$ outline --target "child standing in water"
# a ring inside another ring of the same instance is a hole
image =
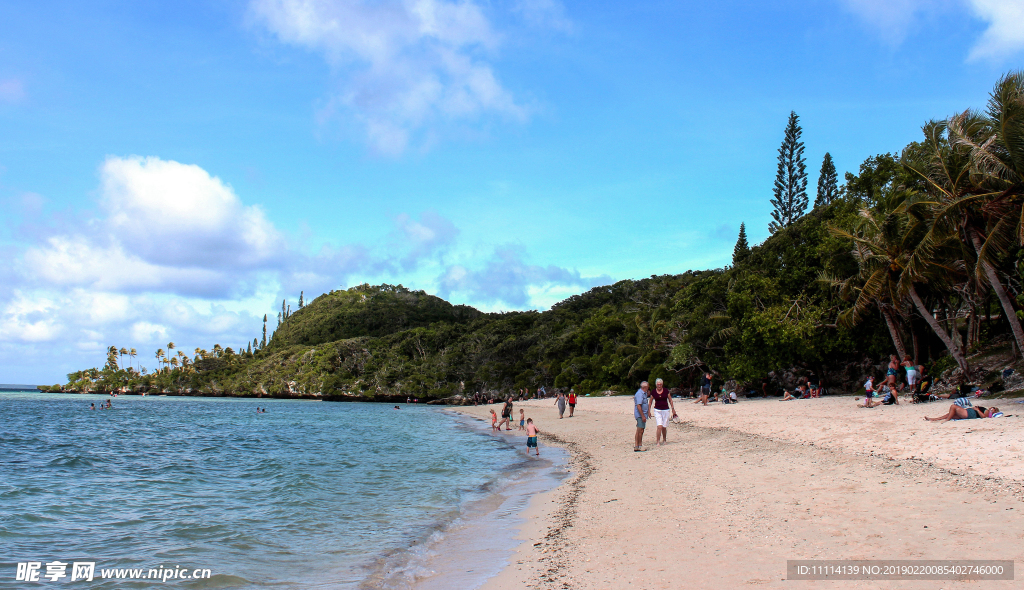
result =
[[[496,431],[498,430],[497,423],[497,416],[493,408],[492,410],[491,408],[490,412],[492,420],[492,431]]]
[[[536,456],[539,456],[539,449],[537,441],[537,437],[539,430],[533,423],[532,417],[527,422],[526,428],[528,437],[527,442],[527,456],[529,453],[531,447],[536,449]]]
[[[525,413],[524,409],[520,409],[520,418],[519,429],[520,431],[525,430]]]

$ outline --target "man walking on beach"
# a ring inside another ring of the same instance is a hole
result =
[[[642,447],[642,440],[644,433],[646,422],[650,417],[649,404],[647,392],[649,388],[648,381],[641,382],[640,389],[634,394],[634,414],[636,421],[636,429],[634,451],[641,452],[647,450]]]

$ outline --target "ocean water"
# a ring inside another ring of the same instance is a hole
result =
[[[564,454],[543,448],[544,460],[526,459],[522,439],[493,436],[480,425],[435,407],[310,401],[120,396],[112,399],[113,410],[88,410],[89,403],[106,403],[107,395],[0,394],[0,589],[69,585],[92,588],[150,588],[153,580],[99,579],[101,570],[118,568],[211,570],[209,579],[163,581],[182,588],[473,588],[501,569],[513,549],[517,514],[533,494],[555,486],[565,474]],[[71,565],[59,581],[17,582],[17,562],[46,562],[96,562],[94,582],[70,582]],[[256,406],[267,407],[267,414],[256,414]]]

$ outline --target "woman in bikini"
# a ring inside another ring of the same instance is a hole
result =
[[[896,383],[897,372],[900,366],[897,355],[891,355],[887,371],[886,382],[893,394],[894,398],[894,403],[899,405]]]
[[[967,419],[990,418],[1000,412],[998,407],[987,408],[980,406],[973,408],[964,408],[957,405],[953,404],[946,415],[933,418],[925,417],[927,421],[943,421]]]

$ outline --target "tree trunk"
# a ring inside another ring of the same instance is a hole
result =
[[[919,312],[933,330],[936,333],[946,346],[951,355],[960,367],[965,379],[969,379],[969,367],[965,357],[960,348],[947,332],[943,328],[932,314],[930,310],[926,308],[912,283],[910,286],[909,293]]]
[[[919,349],[918,336],[915,329],[912,320],[910,324],[912,338],[913,354],[913,361],[915,368],[919,363],[919,357],[920,359]]]
[[[906,350],[898,329],[892,316],[891,310],[882,304],[879,304],[879,308],[885,320],[890,333],[891,337],[901,360],[906,354]]]
[[[994,268],[986,260],[979,260],[986,277],[999,300],[1010,326],[1019,351],[1024,351],[1024,331],[1016,315],[1016,311]],[[981,239],[977,230],[972,227],[968,231],[974,248],[977,254],[981,249]]]

